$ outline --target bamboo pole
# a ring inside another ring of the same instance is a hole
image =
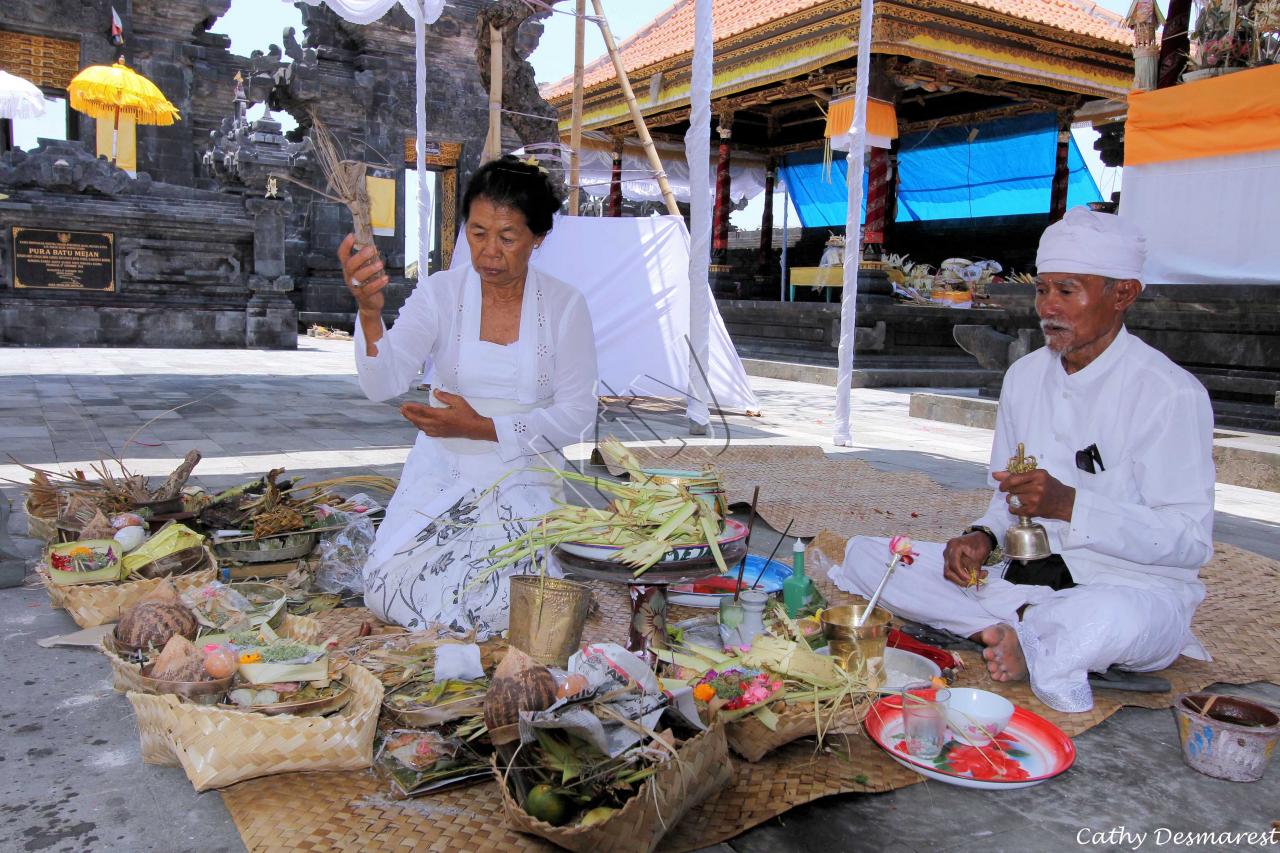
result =
[[[501,110],[503,95],[503,83],[502,79],[503,67],[502,52],[503,38],[501,30],[491,24],[489,28],[491,53],[490,62],[489,122],[484,152],[482,160],[486,162],[500,157],[502,152],[501,131]]]
[[[570,142],[570,188],[568,215],[578,215],[580,200],[580,161],[579,152],[581,147],[582,129],[584,58],[585,24],[586,0],[576,0],[574,84],[572,102],[572,120]]]
[[[654,172],[669,213],[673,215],[681,215],[663,168],[633,92],[615,41],[604,14],[601,0],[592,0],[596,18],[601,29],[606,48],[610,55],[637,133],[643,146],[651,168]]]

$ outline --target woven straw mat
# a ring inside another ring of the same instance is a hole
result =
[[[749,501],[752,484],[763,483],[759,513],[779,531],[795,516],[798,536],[815,536],[806,565],[831,605],[853,600],[817,574],[816,550],[837,562],[848,536],[905,533],[919,539],[944,540],[982,514],[990,494],[948,490],[921,474],[885,474],[860,461],[827,461],[818,448],[755,446],[679,453],[638,449],[642,464],[672,468],[698,468],[701,454],[723,471],[732,502]],[[549,843],[505,829],[499,792],[488,782],[407,801],[390,800],[374,775],[366,772],[288,774],[240,783],[221,792],[248,848],[253,851],[348,849],[387,851],[408,849],[489,851],[550,850]],[[1049,719],[1073,737],[1103,721],[1124,705],[1167,708],[1179,692],[1199,689],[1216,681],[1244,683],[1262,679],[1280,683],[1280,616],[1256,592],[1280,587],[1280,563],[1228,545],[1219,545],[1203,576],[1209,592],[1193,626],[1216,660],[1211,665],[1182,658],[1160,674],[1174,684],[1169,695],[1097,691],[1093,711],[1082,714],[1061,714],[1038,702],[1025,683],[992,683],[978,653],[962,652],[967,664],[957,683],[992,690]],[[804,803],[838,793],[888,791],[918,782],[920,777],[890,760],[863,734],[830,736],[820,751],[812,740],[795,741],[754,764],[732,758],[733,780],[722,793],[690,811],[664,839],[659,850],[682,851],[714,845]],[[584,630],[583,639],[625,642],[629,609],[624,588],[596,580],[590,583],[597,605]],[[321,636],[355,637],[362,623],[377,620],[364,608],[320,613]],[[676,621],[706,612],[671,606],[667,619]],[[838,500],[812,493],[816,481],[828,495],[855,496]]]
[[[825,529],[847,536],[904,534],[922,540],[946,538],[965,528],[983,514],[991,496],[989,491],[951,491],[922,473],[887,473],[857,459],[828,459],[819,447],[811,446],[736,445],[684,447],[678,450],[662,447],[631,448],[643,467],[697,470],[709,462],[721,473],[729,504],[750,503],[755,486],[760,486],[757,514],[773,529],[782,532],[793,519],[791,535],[809,539]]]

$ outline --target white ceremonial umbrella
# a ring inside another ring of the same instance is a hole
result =
[[[832,443],[838,446],[852,446],[850,425],[851,389],[856,332],[857,283],[861,253],[861,233],[862,179],[865,167],[867,97],[870,74],[870,52],[874,0],[861,0],[854,115],[847,161],[848,198],[841,312],[841,332],[838,350],[838,367],[835,415],[836,425]]]
[[[27,119],[39,117],[46,112],[46,100],[37,86],[21,77],[0,70],[0,119]]]
[[[425,268],[429,254],[430,200],[429,178],[424,156],[426,131],[425,112],[426,85],[425,80],[425,28],[440,18],[446,0],[304,0],[312,6],[325,4],[344,19],[357,24],[368,24],[379,19],[395,5],[400,4],[415,21],[416,146],[418,181],[417,205],[419,209],[418,260],[420,270]]]

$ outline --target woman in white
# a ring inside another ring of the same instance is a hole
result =
[[[520,535],[533,518],[551,509],[560,494],[558,477],[535,469],[562,466],[561,448],[580,441],[595,418],[597,369],[593,330],[586,302],[578,290],[531,267],[530,258],[550,230],[561,200],[543,171],[509,156],[483,165],[472,177],[462,202],[471,265],[433,274],[415,288],[389,331],[381,320],[387,276],[373,247],[354,252],[350,235],[338,250],[347,284],[359,307],[354,346],[361,388],[370,399],[381,402],[416,388],[424,362],[434,366],[435,387],[427,402],[404,402],[400,412],[420,430],[363,573],[366,603],[380,618],[418,630],[436,621],[487,636],[507,629],[508,575],[531,570],[527,559],[476,584],[489,566],[489,550]]]

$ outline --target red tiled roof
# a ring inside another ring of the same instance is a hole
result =
[[[1122,23],[1122,17],[1086,0],[963,0],[972,5],[1011,16],[1119,44],[1131,44],[1131,33]],[[637,71],[669,58],[691,53],[694,34],[694,0],[677,0],[674,4],[618,46],[627,72]],[[716,42],[821,4],[828,0],[713,0],[714,38]],[[612,79],[616,75],[607,53],[587,63],[584,69],[584,89]],[[572,75],[553,83],[544,85],[540,93],[549,100],[572,92]]]

